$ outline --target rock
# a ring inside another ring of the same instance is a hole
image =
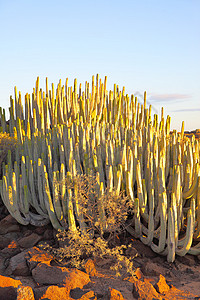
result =
[[[2,250],[1,249],[1,253],[4,257],[9,258],[15,255],[16,255],[21,252],[20,248],[17,242],[16,241],[12,241],[7,247]]]
[[[66,272],[64,280],[64,286],[65,286],[71,289],[77,288],[81,288],[82,289],[85,285],[89,283],[90,281],[89,275],[84,272],[80,271],[81,270],[73,269],[61,268],[64,273]],[[57,266],[56,268],[58,268]]]
[[[0,235],[0,249],[3,249],[9,245],[10,241],[10,239],[5,237],[6,236]]]
[[[39,263],[32,271],[32,275],[35,281],[39,284],[53,285],[57,284],[68,287],[68,288],[72,289],[77,287],[81,288],[85,285],[90,282],[89,275],[83,272],[76,269],[71,269],[63,267],[53,266],[43,263]]]
[[[50,266],[51,261],[53,260],[53,256],[50,254],[36,247],[33,247],[33,248],[26,252],[25,258],[26,258],[28,266],[31,271],[37,266],[37,264],[42,262]]]
[[[35,292],[35,299],[38,300],[46,299],[51,300],[62,300],[60,299],[67,300],[71,300],[75,299],[80,300],[97,300],[97,298],[94,292],[92,291],[86,291],[86,292],[79,290],[81,291],[77,294],[76,292],[71,292],[70,294],[70,290],[66,287],[60,287],[53,285],[46,288],[40,288],[40,293],[39,290]],[[42,291],[44,293],[41,295]]]
[[[6,216],[5,218],[0,221],[0,233],[1,235],[5,234],[9,232],[19,232],[20,230],[20,228],[16,220],[10,215]]]
[[[136,279],[133,283],[133,292],[132,290],[133,296],[137,299],[141,299],[139,300],[147,299],[149,300],[154,299],[161,300],[162,298],[158,293],[150,282],[146,281],[144,282]]]
[[[21,281],[19,280],[12,279],[12,278],[0,275],[0,299],[4,300],[15,300],[17,296],[17,287],[21,285]]]
[[[147,276],[159,276],[160,274],[164,275],[166,271],[165,268],[160,265],[159,265],[156,263],[149,261],[148,261],[143,265],[142,270],[143,274]]]
[[[34,296],[32,288],[27,286],[22,286],[22,284],[21,280],[17,280],[9,277],[3,276],[0,275],[0,299],[5,300],[33,300],[35,299]]]
[[[8,300],[16,300],[17,294],[17,289],[11,286],[9,287],[3,287],[5,288],[0,287],[0,299],[5,300],[3,299]]]
[[[3,249],[9,246],[10,244],[15,243],[18,238],[19,238],[20,234],[21,233],[15,232],[10,232],[4,235],[0,235],[0,249]]]
[[[109,300],[125,300],[121,293],[117,290],[113,288],[109,287],[109,293],[108,291]]]
[[[137,268],[135,271],[135,276],[138,278],[136,279],[140,279],[144,277],[144,276],[140,268]]]
[[[31,276],[15,276],[16,281],[17,280],[20,280],[23,286],[28,286],[32,288],[33,290],[36,286],[37,288],[37,285]]]
[[[60,299],[67,300],[71,300],[73,299],[69,296],[69,292],[68,288],[64,287],[60,287],[53,285],[48,287],[43,295],[39,298],[40,300],[44,299],[53,300],[62,300]],[[37,297],[36,299],[38,299]]]
[[[44,233],[43,235],[43,239],[46,240],[50,240],[54,238],[53,232],[52,229],[47,228]]]
[[[41,287],[37,286],[33,288],[34,296],[35,296],[35,300],[40,300],[41,298],[45,293],[48,287],[49,286],[43,286]]]
[[[23,248],[30,248],[36,245],[42,238],[42,237],[35,233],[33,233],[29,235],[25,237],[24,237],[19,240],[18,241],[19,246]]]
[[[12,272],[13,275],[26,276],[30,275],[30,271],[27,265],[25,257],[24,258],[25,252],[22,252],[14,256],[10,259],[10,263],[8,268],[10,268]]]
[[[28,286],[19,286],[17,290],[17,299],[15,300],[35,300],[34,294],[32,288]]]
[[[97,300],[97,298],[94,292],[95,291],[89,290],[91,291],[85,290],[83,290],[79,288],[75,288],[77,289],[72,289],[70,292],[69,296],[73,299],[84,300],[89,300],[89,299],[93,300]]]
[[[87,274],[91,276],[97,276],[97,272],[95,266],[95,265],[92,259],[88,259],[87,262],[86,262],[84,267]]]
[[[6,258],[1,256],[0,254],[0,273],[1,275],[5,274],[6,265],[5,264]]]
[[[90,291],[86,293],[80,298],[77,300],[97,300],[97,298],[94,292],[92,291]]]
[[[170,288],[168,284],[167,285],[165,277],[160,274],[158,284],[157,282],[155,286],[154,286],[158,293],[163,294],[167,293],[168,292]]]
[[[13,286],[11,287],[17,288],[18,286],[22,284],[20,280],[16,280],[12,278],[5,276],[0,275],[0,287],[8,287]]]

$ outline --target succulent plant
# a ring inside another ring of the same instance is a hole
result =
[[[66,183],[66,178],[72,180],[78,174],[92,175],[96,178],[99,196],[107,190],[110,192],[114,191],[118,194],[122,191],[128,196],[134,207],[131,221],[127,224],[127,230],[144,243],[150,246],[155,252],[166,256],[169,262],[174,261],[176,255],[184,255],[188,253],[196,255],[200,254],[199,238],[200,234],[200,150],[199,141],[193,137],[189,139],[184,134],[184,121],[180,133],[170,131],[170,116],[165,121],[163,109],[161,115],[161,121],[158,123],[158,115],[151,116],[151,106],[147,108],[145,91],[143,105],[138,101],[137,97],[125,95],[125,88],[120,91],[118,86],[114,85],[113,91],[107,91],[107,77],[102,81],[97,74],[96,83],[93,75],[91,92],[87,81],[82,92],[82,86],[77,87],[77,80],[74,81],[74,87],[68,87],[68,78],[63,86],[60,80],[55,92],[53,83],[51,90],[48,90],[48,80],[46,80],[46,93],[39,89],[39,77],[31,96],[26,94],[24,107],[15,87],[15,99],[10,98],[9,121],[8,126],[5,116],[5,110],[0,109],[1,132],[16,137],[17,142],[14,155],[9,152],[1,167],[2,177],[0,183],[0,191],[3,202],[13,217],[21,224],[41,225],[51,222],[54,228],[59,229],[69,228],[75,231],[78,225],[83,232],[89,229],[80,208],[79,200],[74,201],[77,190],[75,182],[72,189]],[[97,204],[102,225],[102,230],[106,230],[105,210],[103,201]]]

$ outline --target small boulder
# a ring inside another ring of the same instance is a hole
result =
[[[20,227],[15,219],[10,215],[7,216],[3,219],[0,221],[0,234],[3,235],[10,232],[20,232]]]
[[[14,256],[10,259],[10,263],[8,268],[12,270],[11,271],[13,275],[26,276],[30,275],[30,272],[24,256],[25,254],[25,252],[22,252]]]
[[[16,300],[17,294],[17,289],[11,286],[9,287],[3,287],[5,288],[0,287],[0,299],[5,300]]]
[[[109,287],[109,293],[108,291],[109,296],[109,300],[124,300],[126,299],[122,296],[121,292],[120,292],[117,290],[113,288]]]
[[[3,258],[0,254],[0,273],[1,275],[5,274],[5,271],[6,267],[5,262],[6,260],[4,256]]]
[[[0,235],[0,249],[3,249],[9,245],[10,241],[10,239],[5,237],[4,235]]]
[[[71,297],[70,299],[87,300],[97,300],[97,298],[94,292],[95,291],[89,290],[85,290],[78,288],[76,288],[71,290],[69,296]]]
[[[159,276],[161,274],[165,274],[166,270],[160,265],[159,265],[156,263],[149,261],[148,261],[143,265],[142,270],[143,274],[147,276]]]
[[[36,245],[42,238],[42,237],[35,233],[33,233],[29,235],[18,240],[18,243],[20,247],[28,249],[26,248],[30,248]]]
[[[28,266],[31,271],[36,267],[38,263],[44,263],[50,266],[51,261],[53,260],[53,256],[50,254],[36,247],[33,247],[33,248],[26,252],[25,258],[26,258]]]
[[[1,249],[1,253],[3,256],[4,257],[9,259],[10,258],[13,256],[14,256],[20,253],[20,251],[21,253],[20,248],[17,242],[16,241],[12,241],[7,247],[2,250]]]
[[[160,274],[159,279],[159,280],[156,284],[155,286],[154,286],[158,293],[159,292],[160,294],[164,294],[168,292],[170,288],[168,284],[167,285],[165,277]]]
[[[145,299],[152,300],[154,299],[161,300],[162,298],[158,293],[150,282],[146,281],[145,282],[135,279],[135,281],[133,283],[133,292],[132,290],[133,296],[137,299],[141,299],[139,300]]]
[[[53,285],[47,288],[45,292],[40,298],[40,300],[44,299],[53,300],[59,300],[63,299],[68,300],[72,300],[72,299],[69,295],[69,290],[65,287],[60,287]]]
[[[144,276],[140,268],[137,268],[135,271],[135,275],[137,278],[138,279],[142,279]]]
[[[38,284],[55,285],[59,284],[59,285],[68,287],[68,288],[72,289],[77,287],[81,288],[85,285],[90,282],[89,275],[83,272],[76,269],[71,269],[63,267],[55,266],[51,266],[47,264],[43,263],[39,263],[32,271],[32,275],[34,279]]]
[[[12,278],[0,275],[0,299],[4,300],[15,300],[17,296],[17,287],[21,285],[21,281],[20,280],[16,280]]]
[[[12,287],[16,288],[20,285],[22,285],[22,282],[20,280],[16,280],[12,278],[5,276],[0,275],[0,287],[8,287],[12,286]]]

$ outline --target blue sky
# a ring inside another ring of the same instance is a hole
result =
[[[49,83],[57,84],[60,78],[63,82],[68,76],[70,85],[76,77],[79,82],[91,81],[92,75],[99,73],[100,77],[108,76],[108,88],[112,89],[114,83],[126,88],[126,93],[137,95],[140,101],[146,89],[148,103],[152,104],[154,111],[160,115],[161,106],[164,107],[165,116],[171,115],[171,129],[181,130],[181,121],[185,120],[185,130],[191,130],[200,128],[200,19],[200,0],[123,0],[77,1],[59,0],[55,1],[37,0],[0,0],[0,106],[8,108],[10,95],[14,95],[14,85],[24,94],[32,92],[37,76],[39,76],[41,88],[45,88],[45,78],[49,77]]]

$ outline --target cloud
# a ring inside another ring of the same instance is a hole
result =
[[[174,101],[172,102],[187,100],[187,99],[192,97],[192,95],[188,94],[181,94],[177,93],[173,93],[171,94],[151,94],[149,98],[150,101],[155,102],[165,102]]]
[[[189,109],[191,108],[186,109],[188,108],[184,109],[180,109],[171,111],[172,112],[193,112],[200,111],[200,108],[196,108],[192,109],[193,108]]]

